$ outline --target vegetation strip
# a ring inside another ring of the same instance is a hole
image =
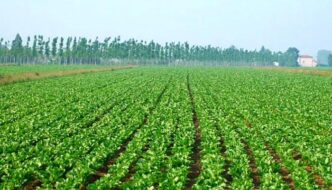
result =
[[[113,153],[110,157],[107,158],[105,162],[95,173],[90,175],[87,179],[85,183],[80,187],[80,190],[86,190],[89,184],[91,184],[95,182],[107,174],[108,171],[110,166],[114,164],[116,160],[126,149],[129,143],[132,139],[141,126],[139,126],[139,127],[135,129],[135,131],[131,133],[117,151]]]
[[[296,160],[300,161],[304,164],[306,165],[305,168],[306,171],[310,174],[312,174],[314,182],[321,188],[325,188],[326,187],[325,183],[326,184],[325,180],[320,175],[316,173],[313,173],[313,168],[307,161],[302,158],[304,157],[300,154],[301,153],[296,151],[296,152],[293,153],[293,159]],[[328,187],[331,189],[332,189],[332,187]]]
[[[114,107],[115,106],[119,103],[121,103],[121,101],[121,100],[125,99],[123,98],[121,99],[120,100],[120,101],[116,101],[116,102],[112,104],[104,110],[103,110],[101,114],[96,116],[96,117],[87,123],[83,128],[88,128],[93,126],[93,124],[98,122],[103,119],[105,115],[111,111]],[[124,110],[128,109],[128,106],[127,106],[121,110],[121,112],[126,111]],[[126,91],[125,92],[125,93],[129,91],[128,90]]]
[[[260,175],[256,162],[253,152],[249,145],[247,141],[243,139],[241,139],[241,143],[242,143],[244,147],[244,151],[245,151],[247,156],[249,160],[249,164],[253,186],[255,190],[260,189],[261,182]],[[246,127],[251,128],[252,128],[252,126],[250,122],[246,119],[245,120]],[[236,133],[240,136],[243,136],[242,132],[237,128],[235,129]],[[233,120],[231,124],[235,125]]]
[[[136,165],[141,158],[142,158],[144,153],[145,153],[149,150],[150,146],[149,145],[149,141],[143,148],[140,156],[130,164],[128,171],[128,173],[120,179],[120,184],[123,184],[129,182],[132,178],[133,176],[136,172]],[[115,189],[121,189],[118,185]]]
[[[99,115],[96,117],[91,121],[84,127],[82,128],[85,128],[92,127],[94,123],[95,123],[101,120],[107,113],[108,112],[114,107],[116,103],[115,104],[109,107],[105,110],[103,111],[101,115]],[[103,170],[105,170],[105,168],[101,168],[101,170],[96,172],[96,176],[102,177],[107,173]],[[73,166],[69,167],[67,167],[65,171],[61,176],[61,178],[65,178],[65,177],[69,171],[70,172],[73,168]],[[85,154],[87,155],[91,153],[94,149],[94,147],[90,147],[86,153]],[[126,107],[121,110],[121,111],[125,111],[128,107],[127,105]],[[70,136],[76,135],[72,133],[66,138],[72,137]],[[118,150],[114,153],[117,154],[121,154],[117,152],[120,150]],[[128,142],[129,144],[129,141]]]
[[[267,150],[268,150],[274,161],[280,165],[279,173],[281,174],[282,178],[286,184],[290,187],[291,190],[295,190],[295,185],[293,179],[291,178],[289,170],[284,166],[283,167],[282,161],[280,157],[275,150],[272,149],[269,144],[266,143],[265,146]]]
[[[295,184],[291,176],[289,171],[282,163],[282,161],[280,157],[274,149],[266,142],[265,143],[265,148],[267,149],[269,153],[272,157],[275,162],[280,165],[280,167],[279,172],[282,177],[282,178],[287,185],[288,185],[291,190],[295,190]],[[252,124],[247,120],[249,119],[244,118],[244,121],[246,125],[248,128],[252,128]],[[262,134],[261,133],[257,134],[261,137],[262,137]]]
[[[129,143],[130,142],[131,142],[135,135],[140,129],[140,128],[148,123],[148,119],[150,114],[152,114],[155,109],[160,102],[162,97],[164,94],[167,88],[168,88],[169,82],[168,83],[159,95],[153,107],[150,107],[149,112],[148,114],[145,114],[142,124],[133,131],[125,140],[118,150],[110,156],[100,168],[93,174],[89,176],[88,177],[85,183],[81,185],[80,190],[86,190],[89,185],[95,182],[101,178],[105,175],[106,175],[109,169],[115,162],[120,155],[126,150]]]
[[[134,66],[120,66],[122,67],[117,67],[98,69],[76,69],[64,71],[46,72],[35,72],[25,73],[13,75],[5,75],[0,78],[0,85],[2,85],[14,83],[27,81],[40,79],[58,77],[81,74],[89,73],[102,72],[113,71],[117,70],[128,69],[134,68]]]
[[[72,124],[68,120],[67,124],[59,126],[59,131],[60,129],[61,134],[56,134],[51,136],[47,134],[52,134],[52,128],[47,128],[47,132],[48,131],[45,137],[52,137],[47,141],[48,146],[44,146],[44,144],[35,148],[28,150],[20,151],[23,152],[36,152],[36,154],[23,154],[15,160],[16,163],[20,163],[15,165],[10,162],[1,159],[0,170],[4,170],[2,169],[11,167],[11,171],[7,172],[3,179],[13,179],[12,176],[16,176],[16,168],[25,168],[29,167],[29,169],[21,169],[25,170],[21,176],[23,177],[17,177],[18,180],[12,181],[15,183],[15,187],[20,188],[17,186],[25,187],[23,185],[30,174],[27,172],[31,171],[31,167],[37,173],[35,175],[39,177],[42,181],[43,185],[44,186],[40,188],[44,188],[53,184],[59,180],[59,176],[66,170],[70,170],[70,167],[74,165],[71,161],[64,163],[58,163],[59,157],[63,158],[63,154],[55,154],[59,152],[55,150],[66,150],[74,148],[76,152],[77,149],[84,151],[81,155],[86,155],[86,152],[88,152],[89,147],[94,146],[99,141],[91,141],[91,133],[85,133],[85,129],[83,132],[83,135],[78,135],[78,138],[83,138],[79,142],[84,146],[78,146],[76,149],[77,143],[71,144],[76,137],[69,140],[70,141],[64,140],[63,142],[62,137],[64,138],[68,135],[78,132],[83,125],[83,128],[87,121],[92,119],[101,112],[99,111],[96,112],[85,119],[84,118],[84,122],[79,123],[79,125],[73,125],[76,127],[66,126]],[[44,173],[48,174],[50,169],[58,171],[52,174],[55,176],[53,177],[54,181],[46,180],[42,177]],[[127,97],[128,101],[119,101],[122,103],[126,103],[122,106],[118,106],[120,110],[132,104],[128,104],[128,102],[132,102],[131,99]],[[116,98],[118,94],[124,95],[120,92],[126,91],[131,88],[124,87],[119,93],[114,94],[113,94]],[[9,154],[0,155],[10,161],[11,158]],[[32,155],[33,158],[26,162],[22,163],[21,159],[25,160]],[[108,74],[101,74],[100,76],[106,76],[112,79],[114,75],[109,76]],[[1,163],[8,162],[14,166],[6,166]],[[67,130],[68,128],[73,129],[65,132],[63,130],[63,126],[65,126]],[[70,154],[66,154],[68,159],[76,158],[72,156],[68,158]],[[99,76],[91,75],[89,75],[88,78],[91,77],[95,78]],[[42,158],[46,161],[40,162],[40,157],[44,157]],[[120,99],[120,98],[111,101],[112,103]],[[66,77],[65,81],[72,80],[67,78]],[[105,97],[106,102],[110,98]],[[89,131],[96,131],[97,133],[96,128]],[[34,133],[34,139],[38,139]],[[88,138],[84,137],[84,134],[88,135]],[[128,93],[130,94],[137,95],[137,93]],[[139,88],[145,84],[135,87]],[[53,150],[48,149],[48,147],[52,147]],[[31,134],[26,136],[31,138]],[[122,98],[127,96],[118,96]],[[78,119],[83,117],[74,117]],[[5,186],[9,184],[0,184]],[[35,132],[35,129],[30,131]],[[32,163],[31,160],[36,160]],[[38,162],[38,165],[33,163]],[[71,153],[75,151],[72,149]],[[51,151],[55,153],[50,154]],[[14,189],[13,187],[7,189]],[[23,129],[25,129],[25,125],[24,127]],[[84,77],[86,76],[81,76]],[[56,80],[59,81],[61,80]],[[132,83],[134,82],[129,82]],[[45,133],[40,133],[43,134]]]
[[[165,155],[166,155],[166,159],[162,162],[166,162],[170,161],[171,157],[174,155],[172,151],[175,145],[175,140],[176,132],[178,131],[179,125],[179,118],[177,118],[176,121],[174,131],[170,133],[170,137],[169,143],[166,148]],[[164,165],[159,168],[159,169],[162,174],[166,174],[167,172],[167,167]],[[160,182],[158,181],[154,181],[152,185],[154,189],[158,189]]]
[[[200,152],[201,136],[200,132],[199,121],[196,111],[195,106],[195,102],[194,98],[190,84],[189,77],[189,73],[187,76],[187,85],[188,91],[190,98],[192,107],[192,111],[193,121],[195,128],[195,140],[192,151],[191,159],[193,162],[190,167],[190,169],[188,175],[188,179],[185,189],[192,189],[193,186],[196,181],[196,178],[200,175],[201,169],[201,165],[200,160],[201,156]]]
[[[127,148],[127,146],[137,131],[137,127],[133,127],[134,126],[141,126],[141,125],[138,120],[138,123],[134,122],[137,124],[135,125],[131,125],[133,126],[129,128],[135,128],[131,130],[127,136],[130,136],[129,140],[126,140],[128,141],[119,145],[120,149],[114,151],[116,152],[113,156],[109,162],[105,164],[105,163],[101,165],[104,166],[100,171],[92,171],[87,173],[95,172],[94,178],[95,177],[97,177],[99,179],[104,176],[105,176],[108,171],[109,171],[110,167],[111,166],[115,163],[117,158],[119,158],[122,154]],[[128,124],[126,120],[130,118],[125,119],[125,117],[123,121],[120,125],[124,126],[127,124]],[[148,99],[148,98],[142,102],[137,105],[141,104],[145,105],[147,103]],[[111,139],[107,139],[111,142],[108,144],[112,143],[112,141]],[[106,156],[104,160],[108,160],[106,159],[110,156]],[[107,150],[109,149],[105,149],[106,154],[108,152]],[[80,187],[83,188],[87,188],[81,185]],[[123,109],[119,112],[123,112],[124,111]],[[79,181],[78,187],[81,183]],[[143,112],[143,118],[145,114]],[[81,179],[84,181],[85,181],[85,179]],[[127,106],[125,107],[128,107],[128,105],[126,104]],[[132,104],[130,105],[134,105],[136,104]],[[125,140],[121,140],[119,141],[123,141]],[[134,131],[136,132],[131,132]],[[127,137],[122,137],[125,138]],[[92,156],[91,158],[93,158]],[[93,181],[95,181],[94,179]]]
[[[178,127],[179,123],[179,119],[177,117],[176,123],[176,127],[175,125],[174,133],[173,131],[170,135],[170,142],[166,149],[166,152],[165,152],[168,157],[172,156],[172,150],[174,146],[175,140],[175,134],[178,129],[179,125]]]
[[[9,120],[7,120],[1,123],[1,125],[8,125],[18,121],[18,120],[22,120],[26,117],[27,117],[31,116],[34,112],[34,110],[32,108],[30,111],[26,112],[23,116],[21,115],[14,115],[17,116]],[[62,100],[60,103],[51,101],[47,102],[47,104],[42,106],[48,107],[46,108],[49,109],[48,105],[49,106],[53,106],[51,105],[57,104],[57,106],[64,105],[69,103],[74,104],[80,101],[80,99],[76,98],[78,99],[74,99],[70,102],[67,102]],[[103,84],[105,85],[98,86],[95,88],[93,89],[96,90],[100,90],[108,86],[107,84]],[[53,120],[49,121],[48,126],[56,121],[61,119],[61,116],[57,117],[59,118],[54,118]]]
[[[229,159],[227,157],[227,150],[224,142],[224,138],[222,137],[220,137],[220,149],[221,153],[225,160],[224,169],[224,170],[222,174],[223,176],[226,180],[226,185],[225,189],[229,189],[229,187],[231,184],[233,180],[233,177],[229,174],[230,166],[231,168],[231,163]]]
[[[241,102],[241,100],[239,104],[241,104],[245,106],[243,107],[241,111],[239,110],[240,114],[235,112],[234,116],[239,117],[238,121],[241,126],[241,121],[244,117],[244,122],[245,126],[250,130],[244,129],[245,133],[241,130],[235,130],[239,132],[240,136],[244,136],[242,135],[241,134],[242,132],[246,137],[246,139],[251,139],[247,137],[248,133],[254,132],[259,136],[261,137],[257,138],[262,140],[262,142],[258,142],[256,145],[262,143],[264,143],[266,134],[262,133],[258,133],[256,132],[260,132],[265,130],[256,129],[259,127],[253,127],[250,122],[246,118],[250,117],[254,118],[257,113],[261,110],[257,110],[251,111],[253,110],[248,109],[246,102]],[[313,188],[316,186],[314,181],[312,180],[307,180],[312,176],[313,178],[312,174],[305,174],[307,173],[296,165],[291,165],[293,164],[287,155],[284,151],[280,149],[282,156],[285,156],[285,165],[287,162],[287,166],[290,170],[293,180],[294,178],[294,183],[296,184],[297,188],[312,187]],[[270,172],[266,169],[267,168],[261,167],[261,162],[260,158],[261,158],[259,154],[256,151],[257,145],[256,148],[254,143],[253,145],[255,150],[255,155],[258,156],[257,165],[258,163],[260,169],[262,168],[260,175],[261,179],[261,187],[262,189],[266,188],[268,183],[264,183],[267,181],[266,178],[271,176],[266,175],[266,172]],[[228,89],[227,88],[227,83],[225,84],[220,81],[217,82],[222,84],[218,87],[216,84],[212,84],[212,89],[222,89],[219,91],[223,91],[223,93],[227,93]],[[281,176],[276,176],[275,175],[275,180],[277,180],[280,182],[279,185],[287,185],[283,180],[281,175],[280,175],[280,171],[275,173]],[[231,99],[230,94],[226,94],[226,96],[221,96],[226,103],[223,104],[227,106],[227,99],[238,102],[238,98]],[[238,105],[235,107],[230,106],[230,109],[225,112],[227,114],[232,113],[233,115],[233,110],[236,110],[236,107],[240,107],[239,109],[241,109],[242,108]],[[274,163],[272,164],[276,166],[277,167],[273,167],[271,163],[271,169],[278,168],[280,167],[280,164]],[[327,154],[326,156],[325,163],[326,164],[328,164],[329,159]],[[255,96],[255,100],[257,98],[263,96],[260,94],[257,96]],[[314,80],[322,80],[322,78],[317,78]],[[245,101],[249,101],[250,99],[247,100],[244,96]],[[223,87],[226,85],[226,91]],[[280,137],[283,139],[286,137],[282,136]],[[328,174],[327,176],[323,176],[327,178],[329,178]],[[289,143],[289,141],[282,141],[285,142]],[[265,73],[260,72],[265,75],[267,73]],[[270,157],[269,153],[268,152],[268,157]],[[206,93],[209,90],[205,90]],[[281,140],[277,140],[278,143]],[[259,107],[260,105],[261,107],[261,101],[260,103]],[[241,112],[244,110],[246,112]],[[300,175],[302,178],[299,178]],[[224,77],[221,79],[225,79]],[[223,102],[219,102],[219,104],[221,103]],[[217,108],[219,107],[215,107],[215,109]],[[263,108],[259,108],[257,109],[261,109]],[[250,140],[250,144],[252,143]],[[280,178],[280,180],[278,179],[276,178]],[[211,91],[210,93],[207,94],[211,94]],[[329,183],[328,181],[325,182]],[[221,116],[222,117],[226,115]],[[315,161],[312,162],[315,163]],[[301,176],[302,173],[303,176]],[[272,77],[272,72],[271,75]],[[283,150],[286,151],[288,150]]]
[[[249,159],[249,164],[251,171],[251,175],[253,182],[254,188],[255,190],[260,188],[260,179],[259,170],[258,170],[256,162],[254,157],[253,152],[248,143],[248,142],[243,139],[241,141],[244,146],[246,153]]]
[[[100,115],[98,115],[91,120],[83,126],[82,127],[81,129],[85,128],[89,128],[89,127],[93,126],[93,124],[101,120],[116,104],[120,102],[120,101],[121,100],[117,101],[110,106],[108,107],[104,110],[102,112]],[[22,149],[28,147],[34,147],[39,143],[42,141],[49,139],[45,137],[44,138],[40,138],[31,142],[31,144],[28,144],[25,146],[19,148]],[[62,140],[62,141],[71,137],[79,133],[79,131],[74,132],[67,133],[67,135],[60,139]],[[23,162],[27,160],[32,158],[33,157],[28,157],[24,160],[21,160],[21,162]],[[70,171],[69,168],[67,168],[66,172]],[[121,111],[125,111],[126,107]],[[130,91],[128,90],[124,91],[126,92]],[[94,150],[92,149],[88,150],[90,151]],[[120,99],[123,100],[123,99],[124,98]]]
[[[252,181],[254,186],[253,186],[255,190],[260,189],[261,182],[260,177],[259,171],[254,156],[253,152],[249,145],[247,141],[243,139],[241,139],[241,143],[243,144],[244,148],[245,151],[247,155],[249,160],[249,164],[250,168]],[[244,120],[246,127],[251,128],[252,128],[252,124],[247,119]],[[243,135],[239,129],[237,127],[235,130],[237,134],[239,134],[240,136],[244,136]],[[233,123],[234,125],[234,121],[232,121]]]

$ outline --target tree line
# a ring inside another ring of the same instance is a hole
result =
[[[29,64],[115,64],[119,63],[142,64],[173,64],[177,65],[186,64],[217,65],[248,66],[270,66],[277,64],[280,66],[297,66],[297,61],[299,54],[298,48],[290,47],[286,52],[274,52],[262,46],[260,50],[253,50],[239,49],[234,46],[226,48],[214,47],[210,45],[205,46],[197,45],[191,45],[188,43],[174,42],[162,44],[153,41],[147,42],[134,39],[122,40],[120,36],[112,38],[108,37],[101,41],[97,38],[93,40],[82,37],[62,37],[46,38],[41,35],[36,35],[28,38],[24,41],[18,33],[13,41],[5,41],[2,37],[0,40],[0,63]]]

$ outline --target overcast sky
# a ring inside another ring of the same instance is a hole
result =
[[[119,35],[124,39],[133,38],[145,40],[153,40],[163,43],[167,41],[187,41],[192,44],[203,45],[210,44],[214,46],[227,47],[234,45],[239,48],[258,49],[263,45],[269,49],[285,51],[289,46],[294,46],[300,49],[301,53],[315,55],[318,49],[332,49],[332,0],[0,0],[0,36],[11,41],[18,32],[24,37],[36,34],[42,34],[49,37],[60,36],[82,36],[92,38],[98,37],[102,39],[107,36],[115,36]]]

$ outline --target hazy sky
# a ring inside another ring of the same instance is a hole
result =
[[[24,38],[29,35],[40,34],[51,37],[58,36],[82,36],[92,38],[98,36],[102,39],[107,36],[115,36],[119,35],[124,39],[132,38],[147,40],[153,40],[163,43],[167,41],[187,41],[192,44],[220,46],[224,48],[233,45],[240,48],[259,49],[262,45],[273,50],[285,51],[289,46],[294,46],[300,49],[301,53],[315,55],[318,49],[332,49],[332,0],[0,0],[0,36],[8,40],[12,40],[16,33],[20,33]]]

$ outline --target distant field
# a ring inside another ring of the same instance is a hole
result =
[[[23,65],[19,66],[18,64],[13,66],[0,66],[0,84],[8,84],[21,81],[34,80],[44,78],[65,76],[79,74],[94,72],[108,71],[120,69],[126,69],[134,67],[132,66],[109,66],[103,65],[99,66],[91,65]]]
[[[321,76],[328,77],[332,77],[332,68],[328,67],[307,68],[299,67],[289,68],[291,67],[286,68],[278,67],[271,67],[263,68],[265,67],[261,67],[257,69],[264,70],[269,70],[273,71],[284,72],[300,74],[305,74]]]
[[[59,71],[63,71],[79,69],[97,69],[106,67],[110,67],[109,66],[81,65],[6,65],[4,66],[0,64],[0,75],[10,75],[22,73],[35,72],[42,72]]]
[[[191,189],[321,189],[332,189],[332,78],[272,70],[244,68],[217,68],[137,67],[137,68],[91,73],[53,78],[45,78],[0,86],[0,189]],[[56,67],[38,68],[41,70],[60,69]],[[15,67],[10,73],[16,73],[21,70]],[[28,72],[37,72],[35,68]]]

